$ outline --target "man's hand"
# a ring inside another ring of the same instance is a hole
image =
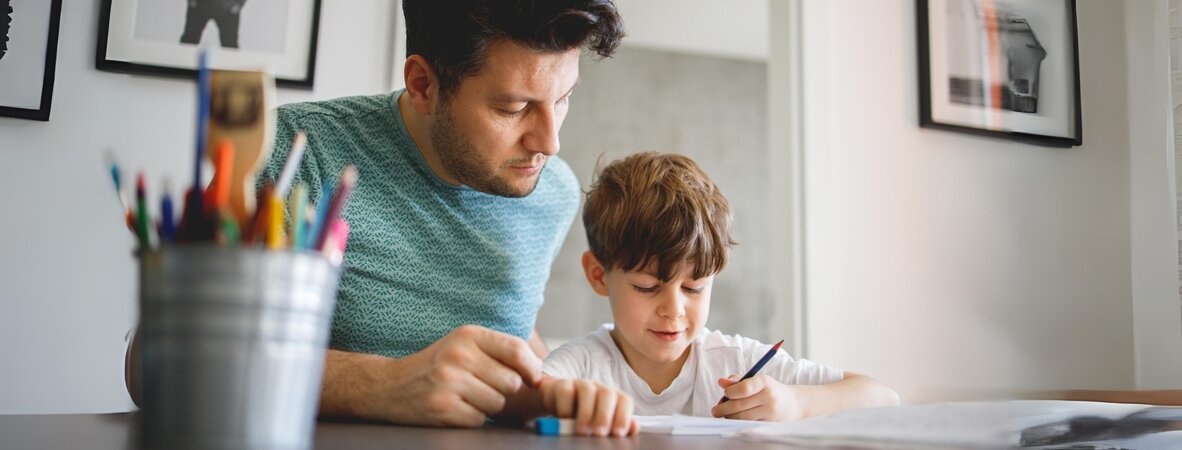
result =
[[[718,382],[729,401],[718,404],[711,410],[714,416],[732,419],[774,421],[789,421],[801,419],[806,416],[805,399],[798,390],[807,387],[786,385],[761,373],[740,382],[741,375],[734,374],[726,378],[720,378]]]
[[[440,426],[478,427],[483,424],[487,416],[500,412],[505,405],[506,397],[515,393],[524,385],[535,386],[540,383],[542,363],[523,339],[473,325],[465,325],[419,352],[402,359],[363,359],[371,355],[337,354],[341,359],[335,362],[330,357],[326,366],[325,383],[321,404],[321,415],[344,415],[383,419],[395,423]]]
[[[575,432],[580,435],[609,436],[628,436],[638,432],[638,424],[632,417],[633,403],[630,397],[614,389],[597,382],[579,379],[569,379],[546,377],[539,388],[542,394],[545,410],[559,418],[575,418]]]

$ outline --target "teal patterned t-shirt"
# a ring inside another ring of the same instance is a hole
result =
[[[433,173],[410,137],[396,104],[401,91],[389,94],[340,98],[326,101],[284,105],[278,108],[275,149],[260,178],[271,181],[277,179],[296,131],[305,130],[309,146],[295,180],[310,192],[309,202],[317,200],[325,182],[335,182],[345,165],[357,164],[360,178],[343,215],[350,228],[330,342],[333,349],[401,357],[419,351],[464,324],[475,324],[528,339],[534,327],[550,268],[578,210],[579,185],[570,167],[558,157],[549,158],[534,192],[524,198],[506,198],[446,184]]]

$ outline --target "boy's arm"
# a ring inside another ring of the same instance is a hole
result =
[[[900,403],[898,395],[893,389],[868,376],[847,371],[841,381],[823,385],[802,385],[790,386],[796,390],[802,409],[802,418],[825,415],[851,409],[884,406],[896,406]]]
[[[900,399],[895,391],[870,377],[852,372],[846,372],[841,381],[820,385],[788,385],[762,374],[740,382],[737,375],[730,379],[724,378],[718,381],[729,401],[716,405],[712,411],[714,416],[734,419],[788,421],[829,414],[850,409],[883,406],[897,406]]]

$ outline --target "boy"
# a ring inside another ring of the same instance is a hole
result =
[[[795,360],[781,350],[754,378],[738,381],[771,347],[755,340],[706,330],[713,277],[724,268],[733,242],[731,235],[732,218],[728,202],[697,164],[685,156],[650,152],[633,155],[604,167],[588,193],[583,218],[590,248],[581,259],[587,280],[598,294],[609,297],[614,322],[558,348],[545,360],[543,372],[548,376],[597,381],[631,396],[636,415],[682,414],[752,420],[789,421],[854,408],[899,404],[896,392],[868,377],[827,367],[804,359]],[[719,403],[724,394],[729,400]]]

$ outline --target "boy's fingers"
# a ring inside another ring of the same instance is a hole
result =
[[[622,437],[628,435],[632,425],[633,419],[632,414],[633,408],[632,399],[626,395],[620,394],[617,401],[616,410],[612,431],[613,435]]]
[[[595,406],[595,389],[591,382],[583,380],[576,380],[575,385],[576,397],[575,406],[576,410],[575,417],[576,433],[580,435],[586,435],[591,433],[591,422],[594,418]]]
[[[711,412],[714,417],[723,417],[732,418],[731,416],[737,413],[760,406],[761,401],[756,397],[745,397],[747,398],[732,399],[727,402],[721,403],[712,408]]]
[[[606,436],[610,435],[612,431],[613,417],[615,415],[617,407],[617,394],[612,390],[604,388],[600,388],[596,393],[594,418],[591,424],[593,434],[597,436]]]
[[[756,407],[738,412],[724,417],[728,419],[741,420],[766,420],[772,416],[771,408],[765,405],[761,405]]]
[[[763,390],[766,386],[766,378],[761,374],[734,384],[728,387],[724,388],[724,395],[732,400],[740,398],[745,398],[753,395]]]
[[[553,388],[554,406],[554,412],[557,417],[564,418],[574,417],[574,410],[576,393],[574,383],[569,380],[557,380]]]

